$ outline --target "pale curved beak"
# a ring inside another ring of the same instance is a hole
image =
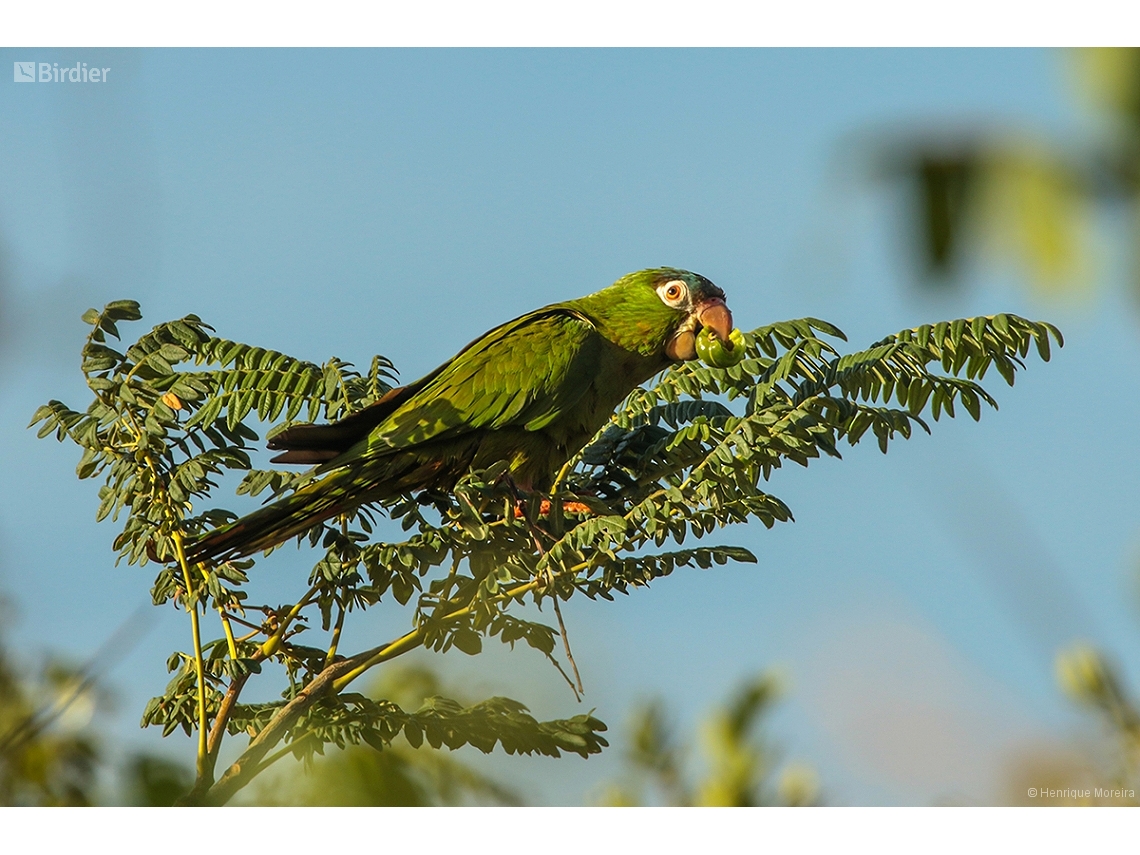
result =
[[[696,315],[700,325],[711,330],[721,342],[731,349],[730,333],[733,327],[733,322],[731,313],[722,298],[715,297],[702,302],[698,305]]]
[[[685,361],[697,358],[696,339],[701,327],[707,327],[730,351],[733,347],[730,337],[733,326],[732,316],[723,299],[719,297],[712,297],[698,303],[684,323],[667,344],[666,353],[673,361]]]

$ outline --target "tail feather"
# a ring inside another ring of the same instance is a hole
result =
[[[409,385],[391,389],[373,404],[336,422],[328,424],[295,424],[268,439],[267,445],[268,449],[286,451],[270,460],[276,463],[324,463],[347,451],[362,440],[424,385],[424,380]]]
[[[269,549],[339,514],[349,512],[364,504],[423,489],[450,489],[470,465],[479,441],[469,439],[424,446],[415,451],[358,461],[330,472],[322,478],[275,502],[187,544],[186,555],[189,561],[216,564],[222,561],[233,560]]]
[[[227,560],[232,560],[271,548],[360,503],[359,499],[353,500],[343,484],[344,476],[353,474],[348,470],[340,470],[234,522],[222,527],[187,545],[186,552],[188,561],[216,563]]]

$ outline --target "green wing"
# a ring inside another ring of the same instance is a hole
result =
[[[598,373],[603,346],[602,337],[588,317],[568,308],[552,307],[527,314],[495,329],[475,341],[426,379],[426,383],[360,442],[326,466],[333,468],[360,459],[384,455],[432,440],[449,439],[474,431],[515,427],[538,431],[569,411],[577,404]]]

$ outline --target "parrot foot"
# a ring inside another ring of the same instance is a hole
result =
[[[591,508],[584,503],[572,500],[566,500],[562,502],[563,511],[568,514],[583,515],[591,513]],[[548,499],[541,499],[539,507],[539,517],[548,516],[552,508],[552,502]],[[514,515],[517,520],[525,516],[524,501],[520,500],[520,502],[515,506]]]

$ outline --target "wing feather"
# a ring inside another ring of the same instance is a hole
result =
[[[601,336],[588,316],[568,308],[555,306],[533,312],[499,327],[482,336],[427,378],[426,382],[362,440],[325,466],[331,469],[358,459],[384,455],[429,441],[449,439],[475,431],[517,427],[536,432],[574,408],[597,374],[603,345]]]

